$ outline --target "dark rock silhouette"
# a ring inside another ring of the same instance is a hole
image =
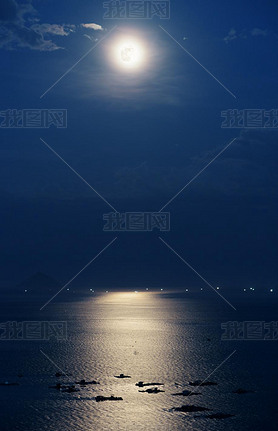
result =
[[[56,372],[55,377],[59,378],[60,377],[67,377],[72,375],[68,373],[68,374],[60,372]]]
[[[163,390],[161,390],[157,388],[149,388],[151,389],[141,390],[137,391],[142,393],[144,392],[147,393],[155,393],[166,392]]]
[[[62,387],[61,386],[60,391],[68,393],[79,392],[80,390],[73,385],[68,386]]]
[[[60,391],[63,392],[70,393],[77,392],[81,391],[79,389],[74,386],[76,385],[63,385],[60,383],[56,383],[56,385],[54,386],[49,386],[49,388],[55,389]]]
[[[194,412],[205,411],[209,411],[210,409],[203,407],[191,405],[182,405],[184,406],[174,408],[175,411],[186,412]]]
[[[130,378],[132,377],[127,375],[121,374],[117,376],[113,376],[116,378]]]
[[[139,381],[139,382],[135,384],[135,385],[139,387],[150,386],[154,386],[165,385],[162,383],[144,383],[143,381]]]
[[[81,380],[74,383],[78,384],[82,386],[91,385],[99,384],[100,383],[94,380],[92,381],[86,381],[83,379],[81,379]]]
[[[63,387],[61,383],[56,383],[56,385],[54,386],[49,386],[49,388],[54,389],[55,389],[59,390]]]
[[[109,397],[101,396],[97,396],[95,399],[96,402],[109,401],[119,401],[124,399],[121,397],[114,397],[113,395]]]
[[[192,386],[213,386],[218,384],[218,383],[210,381],[205,381],[197,380],[193,382],[189,382],[189,385]]]

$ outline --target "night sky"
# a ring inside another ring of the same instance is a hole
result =
[[[0,11],[1,87],[1,114],[9,109],[67,109],[67,128],[43,128],[1,127],[0,163],[1,167],[1,288],[13,286],[39,270],[66,283],[117,236],[116,240],[74,282],[75,286],[166,287],[204,286],[202,282],[158,237],[162,238],[214,286],[220,285],[235,290],[250,286],[277,287],[277,244],[278,126],[223,128],[221,112],[233,109],[277,110],[277,54],[278,38],[277,19],[278,5],[276,1],[214,1],[172,0],[170,19],[105,19],[103,2],[62,0],[30,1],[1,0]],[[234,138],[234,142],[173,200],[162,210],[170,212],[171,228],[169,232],[103,232],[103,215],[116,209],[119,213],[137,211],[158,212]],[[126,73],[112,62],[113,40],[130,33],[146,47],[147,58],[140,70]],[[92,188],[83,181],[45,145],[41,138],[62,157]],[[55,86],[47,91],[70,68],[73,68]],[[73,67],[71,67],[96,44],[94,49]],[[182,47],[199,61],[194,60]]]

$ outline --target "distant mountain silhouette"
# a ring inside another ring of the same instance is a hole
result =
[[[58,281],[51,277],[43,273],[39,272],[38,272],[33,275],[16,286],[16,290],[18,291],[22,291],[27,290],[30,292],[37,293],[42,293],[46,291],[53,291],[58,289],[62,287],[62,284]]]

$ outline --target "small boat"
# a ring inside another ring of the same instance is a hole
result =
[[[113,395],[109,397],[101,396],[96,396],[96,399],[95,397],[96,402],[109,401],[119,401],[124,399],[121,397],[114,397]]]
[[[120,379],[127,378],[131,378],[131,376],[125,375],[121,373],[120,375],[116,376],[113,377],[118,378],[122,378]]]
[[[142,393],[144,392],[147,393],[155,393],[166,392],[163,390],[161,390],[157,388],[149,388],[151,389],[141,390],[137,391]]]
[[[16,382],[11,382],[11,383],[7,381],[3,382],[0,382],[0,386],[17,386],[20,384]]]
[[[100,383],[94,380],[92,381],[85,381],[85,379],[81,379],[81,380],[74,383],[78,384],[82,386],[91,385],[99,384]]]
[[[162,383],[144,383],[143,381],[139,381],[139,382],[135,384],[135,385],[139,387],[150,386],[154,386],[165,385]]]
[[[62,392],[71,393],[75,392],[79,392],[80,390],[73,385],[69,386],[61,387],[60,390]]]

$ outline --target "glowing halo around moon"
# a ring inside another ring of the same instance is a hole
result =
[[[128,71],[138,71],[143,69],[146,61],[146,50],[141,42],[135,39],[127,38],[123,38],[117,41],[113,46],[112,50],[114,63],[117,68]]]

